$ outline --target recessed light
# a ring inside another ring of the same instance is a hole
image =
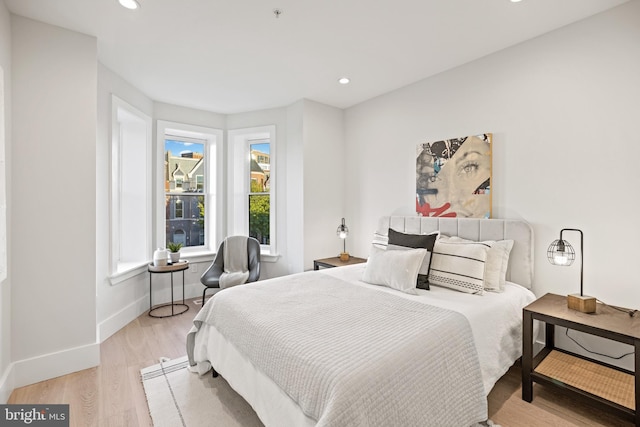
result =
[[[522,1],[520,0],[510,0],[511,2],[516,3]]]
[[[140,6],[140,4],[135,0],[118,0],[120,4],[121,5],[126,8],[129,9],[134,10],[139,8]]]
[[[338,80],[339,83],[345,85],[349,83],[350,81],[351,80],[347,77],[343,77]]]

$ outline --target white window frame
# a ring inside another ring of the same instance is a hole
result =
[[[149,262],[152,245],[152,118],[116,96],[112,94],[111,163],[111,182],[110,219],[111,227],[109,271],[111,284],[117,284],[142,271],[141,268]]]
[[[250,162],[251,158],[250,145],[254,142],[260,140],[269,140],[270,146],[270,245],[261,245],[261,254],[265,256],[266,261],[270,260],[269,256],[278,256],[277,247],[276,221],[277,205],[277,170],[276,166],[277,158],[276,125],[239,129],[228,131],[228,139],[229,149],[227,169],[228,194],[227,199],[227,235],[249,235],[249,200],[248,196],[250,192]]]
[[[223,169],[223,130],[168,121],[157,120],[156,175],[155,181],[157,185],[155,211],[155,239],[157,247],[166,247],[164,171],[165,135],[204,140],[204,147],[206,177],[203,194],[205,199],[205,242],[203,246],[182,247],[180,256],[187,259],[216,252],[221,239],[221,233],[223,229],[222,200],[223,190],[221,177]]]

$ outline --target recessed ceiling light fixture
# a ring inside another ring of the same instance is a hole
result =
[[[338,81],[340,84],[345,85],[349,83],[350,83],[350,79],[347,77],[341,77]]]
[[[520,0],[510,0],[511,2],[516,3],[522,1]]]
[[[121,6],[122,6],[128,9],[133,10],[137,9],[141,6],[140,5],[136,0],[118,0]]]

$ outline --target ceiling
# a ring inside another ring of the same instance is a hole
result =
[[[285,106],[304,97],[342,109],[529,39],[621,4],[629,0],[524,0],[516,4],[506,0],[313,0],[138,0],[142,7],[134,11],[121,7],[116,0],[5,0],[7,7],[13,13],[96,37],[99,61],[156,101],[222,113],[233,113]],[[336,80],[347,75],[352,83],[341,86]],[[279,9],[283,12],[277,18],[274,9]]]

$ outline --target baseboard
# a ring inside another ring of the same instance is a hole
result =
[[[148,294],[134,301],[97,325],[97,339],[99,343],[101,343],[135,319],[147,310],[148,310],[149,300]]]
[[[98,336],[98,342],[102,343],[108,338],[134,320],[149,309],[149,295],[147,292],[144,296],[134,301],[113,315],[98,324],[97,330]],[[198,283],[185,284],[185,299],[195,298],[201,295],[204,288],[202,284]],[[154,303],[155,304],[171,301],[170,289],[163,289],[153,293]],[[182,300],[181,286],[175,286],[174,291],[174,295],[175,301]]]
[[[6,369],[4,373],[0,377],[0,403],[5,404],[7,403],[11,394],[15,388],[14,384],[13,367],[13,363],[11,363]]]
[[[13,369],[10,374],[13,378],[13,388],[17,388],[82,370],[94,367],[100,365],[100,344],[94,343],[57,352],[22,360],[17,361],[13,363]]]

